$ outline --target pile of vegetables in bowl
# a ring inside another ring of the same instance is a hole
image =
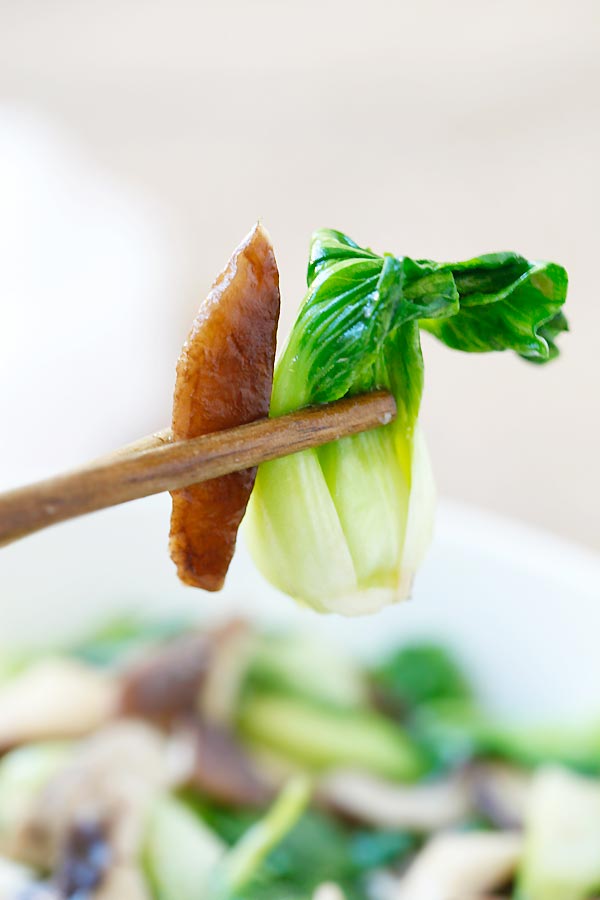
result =
[[[359,663],[334,648],[305,635],[266,633],[238,620],[204,630],[176,622],[142,623],[122,621],[67,649],[45,653],[0,653],[0,899],[5,900],[122,900],[342,900],[461,900],[494,896],[524,900],[584,900],[600,890],[600,727],[581,732],[520,727],[496,721],[481,706],[465,673],[446,648],[415,642],[369,663]]]

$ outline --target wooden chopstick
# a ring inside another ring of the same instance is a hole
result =
[[[161,492],[176,489],[255,466],[260,463],[320,445],[388,423],[396,417],[396,403],[388,392],[374,392],[318,407],[309,408],[276,418],[262,419],[246,425],[184,441],[173,441],[168,431],[152,435],[72,472],[0,494],[0,547],[49,526],[91,512]]]

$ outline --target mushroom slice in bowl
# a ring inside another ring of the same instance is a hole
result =
[[[101,885],[98,891],[93,894],[93,900],[151,900],[151,893],[141,870],[133,865],[117,865],[110,870],[106,879]]]
[[[198,719],[189,719],[174,736],[174,743],[191,762],[185,785],[218,802],[239,807],[261,807],[266,805],[273,795],[272,788],[233,733],[219,725]]]
[[[159,732],[144,723],[122,721],[111,725],[81,743],[61,769],[47,782],[30,807],[15,836],[14,854],[19,859],[46,870],[59,871],[78,832],[97,833],[110,852],[113,861],[129,862],[135,859],[138,852],[149,806],[169,780],[168,754],[165,740]]]
[[[72,660],[59,658],[51,658],[37,662],[4,684],[0,690],[0,753],[28,742],[81,736],[89,733],[102,726],[114,712],[116,697],[115,680],[108,675]]]
[[[406,873],[388,894],[389,900],[465,900],[478,897],[503,886],[514,874],[520,861],[522,850],[522,838],[518,833],[473,831],[469,832],[440,834],[431,839],[409,867]]]
[[[234,621],[210,631],[192,632],[170,642],[161,648],[155,649],[127,669],[122,675],[118,708],[122,715],[148,719],[160,726],[168,726],[197,712],[206,712],[213,720],[224,721],[229,718],[237,700],[238,689],[244,674],[248,656],[249,628],[244,622]]]
[[[486,762],[473,767],[471,775],[474,808],[495,827],[501,829],[520,829],[523,825],[531,788],[532,774],[511,764],[499,762]]]
[[[471,797],[467,778],[464,773],[458,773],[441,780],[412,785],[404,785],[383,780],[365,772],[349,770],[337,770],[326,776],[320,783],[319,796],[337,811],[349,817],[376,827],[424,832],[434,831],[457,823],[466,818],[471,808]]]

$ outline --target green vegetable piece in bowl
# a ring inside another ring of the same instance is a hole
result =
[[[243,890],[248,882],[259,875],[266,858],[296,824],[310,799],[311,785],[308,778],[299,774],[285,786],[265,815],[255,820],[230,848],[204,821],[202,817],[188,804],[172,796],[163,796],[155,805],[151,813],[144,849],[144,857],[147,876],[156,896],[162,900],[229,900]]]
[[[436,759],[444,765],[454,765],[477,756],[499,758],[530,768],[549,763],[556,763],[582,772],[600,774],[600,724],[594,723],[585,726],[533,725],[507,722],[494,718],[469,701],[443,699],[418,708],[411,721],[413,731]]]
[[[524,900],[584,900],[596,895],[600,889],[600,780],[583,777],[557,767],[542,768],[535,776],[526,823],[526,843],[518,896]]]
[[[327,642],[321,640],[314,635],[269,635],[256,639],[256,648],[250,665],[249,684],[263,690],[282,691],[338,706],[359,706],[367,700],[367,681],[357,662]]]
[[[212,891],[216,900],[228,900],[235,896],[242,897],[245,886],[260,874],[261,868],[271,851],[284,840],[303,814],[311,796],[312,788],[310,781],[306,776],[298,774],[286,784],[266,814],[255,822],[226,854],[217,868],[212,880]]]
[[[72,743],[59,741],[50,741],[26,745],[7,753],[0,761],[0,842],[9,841],[18,828],[20,822],[27,813],[30,806],[39,795],[45,786],[52,778],[68,761],[73,751]]]
[[[425,760],[407,734],[393,722],[369,710],[330,707],[309,702],[301,698],[273,693],[255,694],[249,696],[242,705],[239,722],[242,735],[250,742],[276,752],[309,769],[318,771],[334,767],[353,767],[396,780],[409,781],[417,779],[425,770]]]
[[[147,876],[157,895],[162,900],[203,900],[207,895],[207,890],[217,865],[225,853],[225,845],[215,833],[190,809],[182,802],[170,796],[165,796],[159,800],[152,811],[149,823],[144,854]]]
[[[448,650],[436,644],[430,643],[414,643],[401,648],[391,653],[373,669],[371,675],[373,683],[386,699],[402,708],[413,709],[432,701],[447,700],[457,700],[466,701],[471,699],[471,689],[464,674]]]

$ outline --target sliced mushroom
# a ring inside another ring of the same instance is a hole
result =
[[[268,415],[271,397],[280,301],[278,272],[270,237],[258,223],[236,250],[200,308],[178,362],[173,408],[172,431],[175,440],[191,438],[250,422]],[[170,538],[170,552],[181,580],[186,584],[212,591],[221,590],[234,551],[237,533],[253,488],[256,470],[252,468],[174,491]]]
[[[91,900],[151,900],[151,894],[142,873],[135,865],[118,865],[111,869],[98,891],[93,894]]]
[[[120,695],[119,710],[123,715],[146,718],[166,726],[174,719],[187,714],[195,708],[199,688],[211,665],[213,654],[213,642],[209,634],[195,633],[177,639],[131,667],[123,676]]]
[[[188,784],[215,800],[228,804],[239,806],[263,806],[272,798],[272,791],[268,783],[260,774],[251,759],[232,733],[222,727],[197,720],[191,720],[179,731],[178,740],[187,743],[192,755],[193,764],[188,779]]]
[[[522,828],[531,788],[532,777],[529,772],[508,764],[491,762],[473,767],[471,777],[474,808],[496,827],[503,830]]]
[[[189,634],[175,640],[131,667],[122,677],[119,708],[122,715],[147,718],[163,726],[168,726],[178,719],[189,716],[206,702],[216,718],[223,720],[230,714],[230,707],[237,695],[240,680],[244,673],[247,654],[244,648],[248,637],[248,626],[234,621],[211,632]],[[217,682],[214,673],[222,675],[222,683]]]
[[[114,860],[126,863],[135,858],[139,848],[148,808],[156,795],[169,781],[167,743],[159,732],[144,723],[122,721],[109,726],[81,743],[66,766],[46,785],[15,834],[14,855],[22,861],[52,870],[60,866],[68,847],[70,836],[75,823],[87,823],[88,828],[108,828],[107,840]]]
[[[251,658],[254,639],[250,625],[241,619],[234,619],[214,633],[215,641],[211,664],[201,685],[198,700],[198,709],[204,719],[226,726],[233,724],[237,710],[240,692]]]
[[[347,770],[338,770],[325,777],[319,788],[319,794],[325,802],[342,814],[377,827],[424,832],[434,831],[458,823],[467,816],[471,807],[470,791],[466,775],[460,773],[438,781],[414,785],[401,785],[385,781],[363,772]]]
[[[437,835],[430,840],[409,867],[405,875],[397,882],[397,887],[389,896],[389,900],[468,900],[503,886],[513,875],[520,860],[522,849],[522,839],[519,834],[508,832],[462,832]]]
[[[38,662],[5,684],[0,690],[0,753],[27,742],[56,738],[76,737],[90,733],[104,724],[114,712],[116,696],[115,682],[110,676],[71,660],[57,658]]]

